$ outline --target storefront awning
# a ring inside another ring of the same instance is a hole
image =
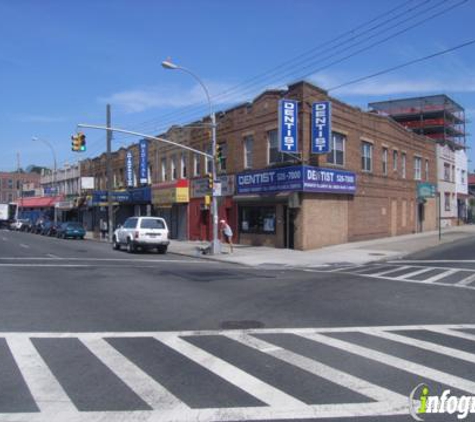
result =
[[[56,203],[60,202],[63,199],[60,195],[56,197],[40,197],[22,198],[17,201],[17,205],[24,208],[47,208],[54,207]]]
[[[257,194],[241,195],[236,195],[233,197],[233,201],[239,203],[252,203],[256,202],[263,203],[284,203],[288,202],[289,196],[292,195],[292,192],[284,192],[273,195],[261,195]]]

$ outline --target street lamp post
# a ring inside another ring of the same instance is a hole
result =
[[[203,89],[206,95],[208,103],[211,121],[212,135],[212,162],[211,169],[213,181],[213,186],[217,176],[216,161],[216,116],[212,104],[208,89],[199,76],[188,69],[177,65],[169,60],[162,61],[162,65],[165,69],[174,70],[180,70],[190,75],[195,79],[196,79]],[[215,194],[215,190],[213,188],[212,197],[212,215],[213,229],[212,250],[212,254],[216,255],[221,253],[221,245],[218,238],[218,211],[217,198]]]
[[[36,137],[32,137],[32,141],[37,141],[42,142],[46,145],[48,146],[52,153],[53,157],[53,170],[52,185],[55,189],[55,196],[57,196],[58,192],[56,192],[57,188],[57,162],[56,153],[53,147],[50,142],[44,139],[40,139]],[[54,208],[54,223],[57,223],[57,210],[55,205]]]

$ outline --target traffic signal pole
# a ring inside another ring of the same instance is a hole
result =
[[[108,238],[109,242],[112,242],[114,226],[113,228],[113,220],[112,189],[112,177],[111,154],[112,135],[111,124],[111,108],[110,104],[107,104],[106,111],[106,123],[107,129],[106,144],[106,157],[107,189],[108,231]]]

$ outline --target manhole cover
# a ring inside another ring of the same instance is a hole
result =
[[[259,321],[249,320],[240,320],[236,321],[225,321],[220,324],[220,327],[224,329],[247,329],[262,328],[266,325],[265,324]]]

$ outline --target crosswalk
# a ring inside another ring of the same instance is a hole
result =
[[[385,416],[408,415],[409,407],[408,398],[412,388],[423,382],[431,385],[432,391],[450,388],[455,393],[475,395],[475,324],[371,327],[357,327],[161,332],[49,333],[0,333],[0,422],[127,421],[238,421],[347,418],[370,416],[383,420]]]
[[[417,283],[458,287],[471,289],[475,290],[475,268],[468,266],[452,267],[448,261],[444,264],[438,262],[433,265],[427,264],[423,261],[388,261],[390,262],[374,263],[359,265],[348,265],[326,266],[308,268],[307,271],[314,272],[320,272],[343,273],[352,274],[373,279],[378,279]],[[469,263],[474,264],[474,260]]]

